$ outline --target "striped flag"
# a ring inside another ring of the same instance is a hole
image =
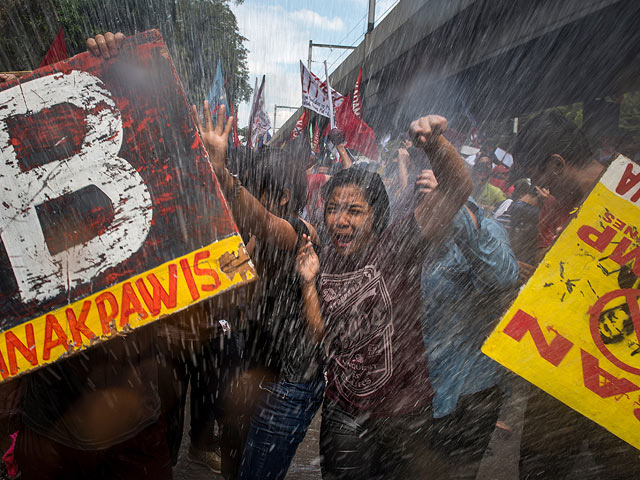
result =
[[[233,127],[232,131],[233,137],[233,147],[236,148],[241,145],[241,143],[238,136],[237,129],[237,125],[238,113],[237,106],[234,110],[234,105],[232,99],[229,99],[231,112],[230,111],[230,115],[233,115]]]
[[[308,110],[305,109],[304,112],[298,120],[295,126],[290,135],[290,140],[302,135],[307,126],[309,118],[308,115]]]
[[[265,80],[265,75],[263,75],[259,90],[254,90],[254,98],[252,104],[252,108],[249,120],[249,128],[247,142],[247,147],[251,149],[256,149],[259,145],[266,144],[270,138],[269,130],[271,129],[271,123],[265,108],[264,90]],[[257,87],[257,78],[256,80],[256,89]]]
[[[360,92],[361,88],[362,74],[362,68],[360,68],[359,74],[357,78],[353,94],[352,109],[354,113],[358,118],[362,118],[362,105]]]
[[[319,153],[320,145],[320,133],[318,125],[316,120],[314,123],[313,129],[312,150],[315,154]]]

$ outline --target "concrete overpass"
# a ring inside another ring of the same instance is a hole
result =
[[[402,0],[331,75],[332,86],[345,94],[352,90],[360,67],[363,66],[363,91],[364,119],[379,133],[405,130],[409,121],[423,114],[439,112],[453,119],[467,108],[478,120],[514,117],[549,107],[613,95],[640,88],[640,2],[636,0]],[[301,111],[290,118],[279,131],[276,140],[288,135]]]

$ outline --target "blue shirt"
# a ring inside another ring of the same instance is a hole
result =
[[[440,418],[453,412],[460,397],[484,390],[498,384],[502,376],[503,368],[481,352],[480,348],[501,314],[505,309],[517,282],[519,271],[515,258],[510,248],[508,235],[502,226],[493,219],[485,218],[482,209],[470,198],[466,205],[475,213],[479,228],[474,223],[467,210],[463,207],[454,218],[452,225],[452,238],[436,248],[432,248],[423,264],[421,281],[423,310],[422,327],[427,354],[430,380],[435,391],[433,402],[434,418]]]

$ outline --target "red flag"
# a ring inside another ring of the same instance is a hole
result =
[[[233,144],[234,148],[237,148],[241,144],[238,136],[237,129],[237,124],[238,112],[237,107],[234,112],[234,107],[232,99],[229,99],[231,112],[231,115],[233,115],[232,127],[233,137]]]
[[[308,116],[308,110],[305,109],[304,112],[298,120],[295,126],[290,135],[290,140],[291,140],[301,135],[308,124],[309,117]]]
[[[318,125],[316,120],[314,124],[313,134],[312,147],[312,151],[317,154],[319,153],[320,145],[320,134]]]
[[[41,67],[67,59],[68,57],[63,28],[61,27],[58,31],[56,36],[54,40],[41,63],[39,67]]]
[[[374,133],[370,127],[361,119],[357,117],[353,111],[351,100],[348,96],[347,100],[335,111],[337,127],[344,132],[345,139],[345,146],[356,150],[370,159],[376,159],[378,155],[378,147],[376,143]]]
[[[360,68],[359,74],[354,89],[352,106],[354,114],[359,118],[363,117],[362,116],[362,106],[360,92],[361,88],[362,74],[362,68]]]

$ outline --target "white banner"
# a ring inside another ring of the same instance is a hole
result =
[[[266,136],[271,128],[270,118],[269,117],[265,107],[264,94],[264,76],[256,102],[256,108],[254,116],[252,120],[252,148],[255,149],[258,144],[260,138]],[[263,142],[265,142],[265,138],[263,138]]]
[[[262,81],[259,89],[257,89],[257,78],[256,81],[256,87],[252,104],[252,110],[249,121],[249,131],[248,135],[247,146],[252,149],[255,149],[261,137],[267,137],[271,126],[270,119],[266,111],[264,97],[264,92],[265,76],[263,75]],[[263,142],[266,143],[266,138],[263,138]]]
[[[300,62],[302,93],[302,106],[314,111],[323,116],[330,118],[331,106],[330,106],[326,83],[321,81],[320,79],[306,68],[302,62]],[[332,89],[333,107],[336,108],[341,105],[345,98],[343,95]]]

